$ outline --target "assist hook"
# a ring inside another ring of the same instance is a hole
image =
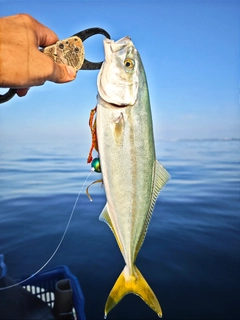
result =
[[[101,68],[102,62],[92,62],[85,59],[85,55],[83,43],[85,40],[94,35],[101,34],[110,40],[110,36],[103,28],[94,27],[81,31],[66,39],[58,41],[54,44],[39,50],[54,60],[54,62],[69,65],[75,68],[76,72],[81,69],[82,70],[97,70]],[[2,95],[0,93],[0,104],[9,101],[16,93],[16,89],[10,88],[6,93]]]

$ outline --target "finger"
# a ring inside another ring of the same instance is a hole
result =
[[[43,47],[45,47],[53,44],[57,42],[59,39],[55,32],[54,32],[50,29],[43,25],[42,25],[39,22],[38,44],[38,46]]]
[[[70,66],[63,65],[57,64],[59,63],[54,63],[54,66],[53,71],[49,76],[47,80],[57,83],[62,83],[69,82],[75,79],[76,77],[76,72],[74,68]]]
[[[43,84],[44,82],[49,81],[57,83],[63,83],[71,81],[76,78],[76,70],[72,67],[56,63],[48,56],[38,50],[33,54],[33,58],[31,60],[31,68],[32,72],[31,75],[32,81],[27,85],[30,86],[38,86]],[[27,87],[25,84],[24,87]]]
[[[54,44],[57,40],[58,42],[58,37],[55,32],[54,32],[50,29],[42,24],[31,16],[27,14],[18,14],[20,15],[16,15],[22,20],[24,25],[26,26],[30,26],[30,28],[35,34],[35,38],[37,42],[38,43],[36,43],[38,47],[41,46],[43,47]]]
[[[30,88],[20,88],[22,89],[17,89],[16,92],[19,97],[22,97],[26,95]]]
[[[57,41],[59,40],[59,39],[55,32],[50,29],[36,20],[34,18],[35,22],[35,28],[38,41],[38,46],[43,47],[45,47],[53,44]]]
[[[73,67],[69,66],[61,65],[48,60],[48,63],[46,60],[45,69],[51,71],[47,72],[48,76],[44,77],[44,81],[47,80],[58,83],[63,83],[71,81],[75,79],[76,77],[76,71]],[[37,34],[38,36],[38,46],[40,46],[45,47],[55,43],[58,39],[57,35],[50,29],[42,24],[40,23],[36,20],[36,22],[38,30]]]

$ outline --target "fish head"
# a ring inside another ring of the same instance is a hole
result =
[[[117,107],[133,106],[137,100],[139,84],[139,76],[141,68],[141,60],[139,54],[129,36],[116,41],[105,38],[104,41],[105,61],[104,61],[98,76],[97,86],[98,84],[98,93],[101,99]]]

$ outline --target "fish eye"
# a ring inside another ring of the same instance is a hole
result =
[[[133,62],[135,61],[129,58],[126,58],[124,62],[125,67],[130,70],[134,68],[135,63]]]

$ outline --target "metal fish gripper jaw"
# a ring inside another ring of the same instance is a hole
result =
[[[57,63],[71,66],[75,68],[76,72],[80,70],[97,70],[101,68],[102,62],[92,62],[86,59],[85,58],[85,52],[83,42],[90,37],[94,35],[100,34],[105,36],[106,38],[110,39],[108,32],[101,28],[95,27],[81,31],[66,39],[58,41],[54,44],[41,49],[39,50],[51,58],[55,62]],[[16,94],[16,89],[10,88],[6,93],[2,95],[0,93],[0,104],[8,101]]]

